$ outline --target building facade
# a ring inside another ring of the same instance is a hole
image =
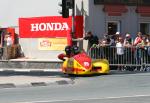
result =
[[[104,11],[100,14],[106,17],[104,17],[103,21],[105,21],[104,26],[105,24],[105,29],[106,33],[111,34],[113,34],[118,31],[123,35],[127,32],[132,34],[132,35],[134,38],[136,34],[139,30],[140,31],[144,34],[149,34],[150,32],[150,25],[149,27],[150,19],[150,1],[146,0],[94,0],[94,6],[95,6],[97,10],[101,7],[101,10],[99,11]]]
[[[75,15],[82,16],[84,17],[83,29],[84,31],[85,32],[90,30],[91,31],[100,38],[102,38],[105,33],[111,34],[111,35],[116,33],[117,31],[121,33],[121,35],[125,35],[126,32],[128,32],[134,37],[135,37],[137,32],[140,31],[144,34],[149,34],[150,32],[150,1],[148,0],[75,0]],[[1,15],[0,26],[3,27],[13,27],[16,29],[16,33],[19,34],[19,18],[41,17],[48,16],[61,16],[58,11],[62,8],[57,4],[62,1],[60,0],[10,0],[3,0],[0,5],[2,9],[0,9]],[[38,59],[52,59],[56,60],[59,53],[63,52],[64,51],[54,50],[39,50],[38,47],[38,39],[36,38],[19,38],[20,44],[26,57]],[[72,12],[70,10],[70,16]]]

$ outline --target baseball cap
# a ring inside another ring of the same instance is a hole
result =
[[[119,33],[121,32],[116,32],[117,35],[121,34]]]

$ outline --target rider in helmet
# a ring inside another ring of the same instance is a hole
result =
[[[72,51],[71,50],[71,46],[66,46],[65,49],[65,53],[59,54],[58,57],[59,59],[65,61],[65,57],[69,58],[70,56],[71,58]]]
[[[78,46],[74,45],[75,46],[66,46],[65,49],[65,53],[59,54],[58,57],[59,59],[65,61],[66,60],[65,57],[69,58],[80,53],[80,50]]]
[[[74,55],[76,55],[80,53],[80,50],[78,46],[74,45],[72,48],[72,51]]]
[[[66,55],[70,56],[71,54],[71,46],[67,46],[66,45],[65,50]]]

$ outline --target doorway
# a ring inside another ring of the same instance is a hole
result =
[[[142,34],[149,34],[150,32],[150,23],[140,23],[140,32],[142,32]]]
[[[112,35],[117,33],[115,32],[120,32],[120,22],[116,22],[110,21],[112,22],[107,22],[107,31],[108,35]]]

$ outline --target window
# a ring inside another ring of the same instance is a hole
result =
[[[140,23],[140,30],[142,33],[143,34],[149,34],[150,32],[150,23]]]

